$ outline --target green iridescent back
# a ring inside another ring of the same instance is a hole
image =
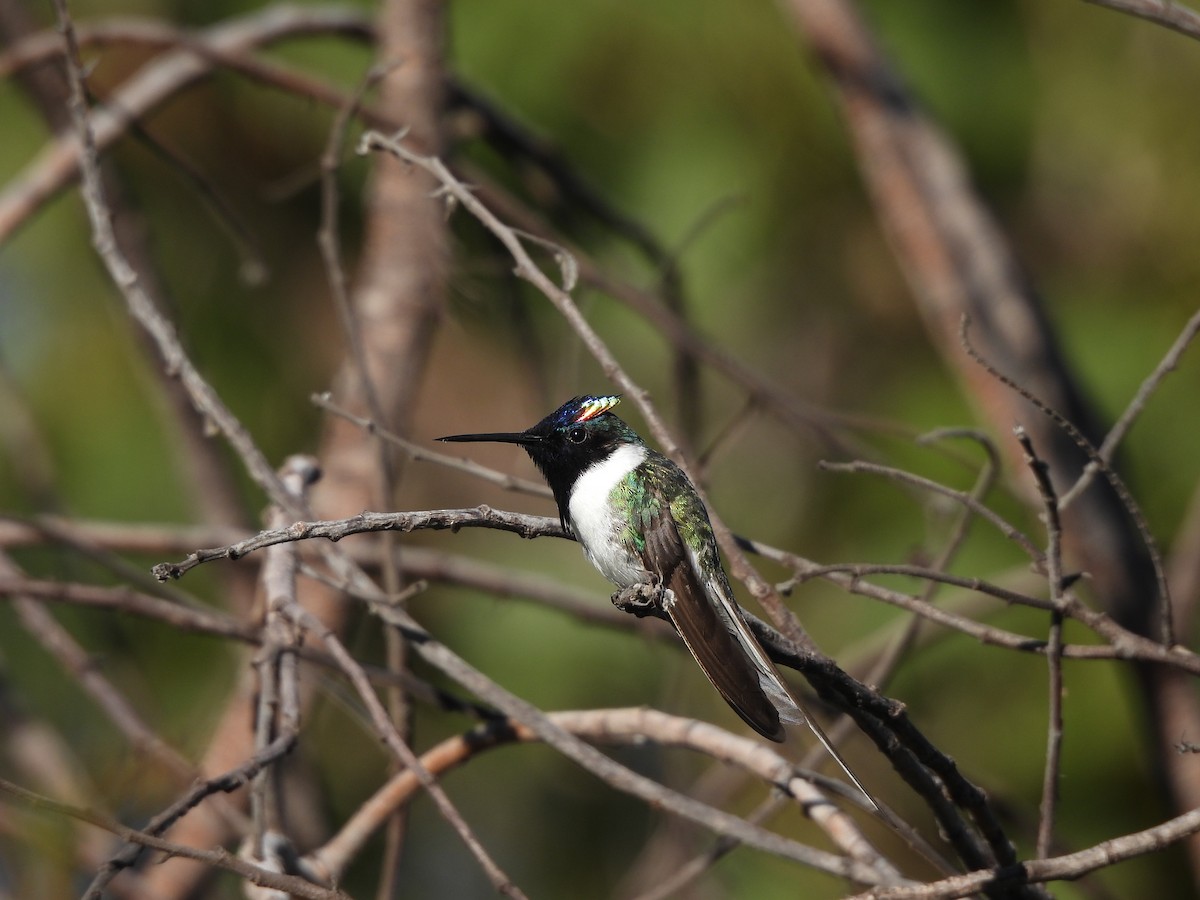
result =
[[[645,549],[645,535],[667,506],[685,546],[697,552],[704,567],[719,565],[715,540],[705,507],[683,472],[672,460],[649,448],[647,458],[614,488],[611,498],[628,524],[622,536],[625,543],[641,554]]]

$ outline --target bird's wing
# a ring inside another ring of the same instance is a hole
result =
[[[659,513],[645,524],[643,562],[648,571],[661,574],[663,587],[672,592],[664,598],[663,606],[689,650],[705,674],[721,695],[746,723],[769,740],[781,742],[785,735],[778,711],[762,688],[759,669],[741,642],[727,611],[711,598],[700,578],[694,557],[685,546],[669,508],[664,504]]]

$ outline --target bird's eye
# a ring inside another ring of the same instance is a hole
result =
[[[586,437],[586,430],[581,427],[577,427],[570,430],[567,434],[568,440],[577,444],[582,443]]]

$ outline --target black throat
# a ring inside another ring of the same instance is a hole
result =
[[[544,443],[525,444],[524,448],[552,491],[559,513],[560,520],[566,530],[570,530],[569,503],[572,491],[579,477],[592,466],[601,462],[617,449],[616,444],[601,446],[596,445],[576,447],[562,444],[555,446],[556,442],[551,440]]]

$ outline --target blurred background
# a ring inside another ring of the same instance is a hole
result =
[[[609,205],[649,232],[674,261],[688,320],[715,345],[806,405],[858,421],[796,430],[746,405],[745,390],[706,366],[685,405],[674,388],[670,342],[625,305],[589,286],[575,293],[585,315],[670,422],[686,424],[716,508],[733,530],[824,563],[928,561],[952,532],[954,507],[875,477],[820,472],[817,461],[864,454],[967,490],[983,455],[966,443],[955,458],[913,440],[925,430],[982,423],[929,338],[864,189],[840,115],[789,18],[775,2],[579,0],[565,6],[526,0],[461,0],[447,5],[447,63],[455,79],[538,137]],[[1115,418],[1196,309],[1199,272],[1200,44],[1077,0],[860,2],[860,9],[916,95],[962,150],[975,182],[1041,293],[1068,359],[1099,411]],[[319,163],[336,110],[221,69],[145,118],[144,130],[203,175],[227,216],[148,141],[126,136],[110,155],[153,253],[187,351],[275,465],[295,452],[318,452],[325,415],[309,397],[330,387],[347,351],[316,242],[320,213]],[[27,217],[0,247],[0,513],[155,525],[197,522],[197,506],[149,357],[94,254],[79,194],[70,189]],[[613,387],[548,302],[512,276],[512,260],[462,211],[453,214],[448,292],[407,438],[424,446],[443,433],[524,429],[574,393],[607,393]],[[688,659],[663,643],[586,624],[537,604],[438,585],[412,600],[412,613],[445,643],[510,690],[548,710],[644,704],[742,729]],[[611,897],[637,894],[638,860],[661,819],[542,746],[499,749],[448,777],[445,787],[504,867],[531,896]],[[1045,746],[1046,661],[930,629],[885,692],[1005,810],[1022,853],[1031,850]],[[1169,815],[1158,794],[1133,679],[1116,663],[1068,662],[1061,819],[1062,853],[1157,823]],[[52,610],[165,738],[198,759],[246,662],[240,649],[125,616],[58,606]],[[19,628],[7,603],[0,605],[0,660],[9,704],[62,734],[97,805],[136,824],[175,796],[61,669]],[[1192,501],[1200,452],[1196,360],[1186,357],[1130,434],[1122,468],[1161,546],[1169,548]],[[489,177],[535,206],[609,278],[659,292],[664,270],[542,176],[477,138],[469,110],[447,116],[453,159],[465,176]],[[347,692],[330,684],[306,718],[299,759],[325,823],[338,823],[381,781],[389,761]],[[898,611],[819,583],[804,584],[788,600],[821,648],[852,670],[877,656]],[[405,535],[404,540],[572,583],[605,607],[610,589],[570,543],[482,531]],[[415,802],[401,873],[404,897],[487,896],[487,882],[425,796]],[[0,856],[12,896],[66,896],[82,888],[65,832],[38,818],[36,831],[5,825]],[[840,897],[845,885],[755,852],[738,851],[684,897]],[[495,506],[551,515],[553,506],[420,461],[402,467],[394,509]],[[1082,886],[1054,885],[1059,897],[1193,897],[1178,849],[1113,867]],[[295,37],[262,54],[351,92],[376,58],[368,41],[340,35]],[[13,78],[0,82],[0,181],[12,187],[53,136]],[[261,8],[250,3],[72,3],[77,22],[136,15],[197,29]],[[374,160],[351,152],[361,125],[352,125],[338,179],[344,263],[354,275]],[[1028,563],[1004,537],[976,523],[951,571],[1000,580]],[[118,578],[77,551],[49,545],[13,548],[13,558],[35,576],[112,583]],[[102,99],[159,50],[120,41],[86,50],[92,90]],[[706,778],[706,760],[645,748],[616,757],[683,790]],[[858,735],[845,751],[872,789],[914,817],[903,786]],[[1014,493],[1009,472],[987,502],[1041,540],[1036,514]],[[529,479],[536,474],[519,448],[477,446],[470,458]],[[414,739],[422,748],[470,722],[419,710]],[[257,527],[266,499],[227,457],[242,490],[241,527]],[[989,623],[1043,636],[1044,615],[995,607]],[[376,622],[353,623],[346,639],[363,660],[383,654]],[[347,875],[345,890],[369,897],[379,865],[378,847]],[[223,607],[218,577],[200,569],[178,587]],[[813,836],[794,810],[770,824],[790,835]],[[762,796],[735,784],[726,803],[744,813]],[[203,896],[234,896],[231,879],[214,882]],[[125,553],[142,572],[162,558]],[[27,12],[40,29],[54,24],[41,7]],[[782,582],[790,573],[762,562],[765,577]],[[619,412],[645,433],[633,403]]]

